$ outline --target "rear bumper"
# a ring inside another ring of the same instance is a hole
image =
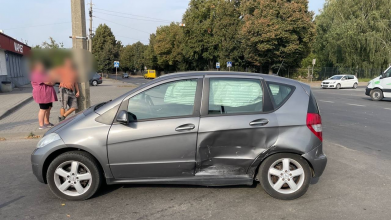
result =
[[[327,162],[327,158],[325,154],[323,153],[322,144],[321,145],[307,153],[303,155],[302,155],[310,164],[313,170],[313,178],[319,178],[323,173],[325,169]]]
[[[370,96],[370,93],[372,89],[367,87],[365,93],[365,95]]]

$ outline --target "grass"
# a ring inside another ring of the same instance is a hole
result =
[[[361,82],[368,82],[373,79],[371,78],[358,78],[358,81]]]

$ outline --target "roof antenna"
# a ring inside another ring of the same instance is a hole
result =
[[[278,77],[279,73],[279,72],[284,62],[284,60],[283,60],[278,70],[277,75]]]

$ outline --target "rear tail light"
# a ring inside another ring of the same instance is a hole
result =
[[[321,117],[319,114],[313,113],[307,113],[307,117],[306,122],[307,126],[315,135],[316,136],[322,141],[323,140],[322,135],[322,126]]]
[[[103,77],[98,78],[101,80],[102,78]]]

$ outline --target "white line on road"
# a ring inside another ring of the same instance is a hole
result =
[[[383,109],[390,110],[391,110],[391,108],[385,108]]]
[[[319,100],[319,101],[324,102],[331,103],[335,103],[332,101]]]
[[[348,105],[355,106],[365,107],[365,105],[352,104],[348,103],[347,102]]]

